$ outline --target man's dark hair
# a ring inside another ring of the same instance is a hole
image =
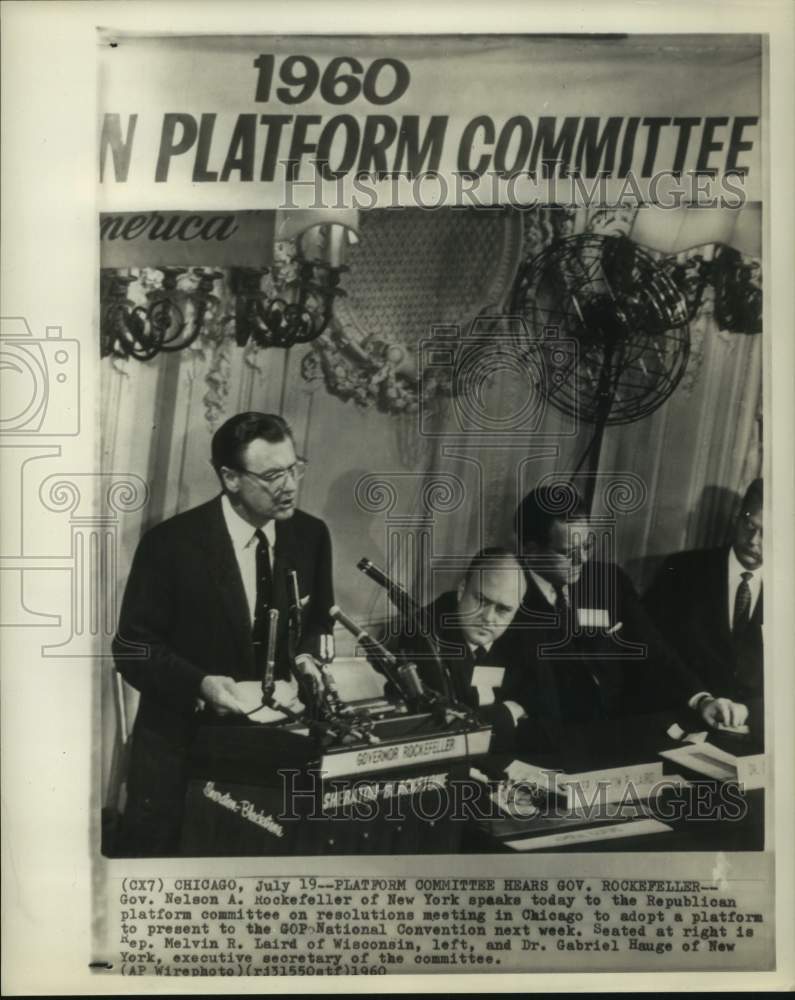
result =
[[[527,542],[532,541],[540,545],[547,545],[554,522],[588,518],[588,509],[578,489],[570,482],[562,481],[544,485],[529,492],[519,504],[515,512],[514,525],[518,545],[521,550]]]
[[[517,568],[521,568],[521,564],[517,554],[504,547],[488,547],[480,550],[473,556],[465,572],[463,579],[466,585],[473,575],[480,571],[500,568],[505,562],[512,561],[517,564]]]
[[[740,510],[741,515],[750,512],[755,512],[763,509],[763,478],[758,478],[750,483],[743,498]]]
[[[221,466],[236,470],[242,468],[242,453],[251,442],[257,439],[262,439],[270,443],[278,443],[288,439],[293,440],[292,432],[286,421],[277,415],[251,411],[238,414],[226,421],[213,435],[211,446],[211,462],[217,474],[221,479]]]

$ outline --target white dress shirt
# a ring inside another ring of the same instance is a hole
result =
[[[743,566],[738,559],[732,547],[729,552],[728,561],[728,617],[730,628],[734,626],[733,617],[737,590],[742,580],[742,572],[753,572],[751,578],[747,581],[751,595],[751,601],[749,609],[749,616],[753,614],[762,587],[762,567],[752,571]]]
[[[242,579],[252,623],[255,615],[257,582],[256,571],[256,554],[257,542],[256,529],[235,511],[228,497],[225,493],[222,498],[222,510]],[[268,543],[271,570],[273,566],[276,533],[274,520],[270,520],[261,528]]]
[[[478,644],[467,641],[467,645],[469,649],[471,654],[475,657],[476,651],[480,648],[486,653],[490,652],[493,643],[483,644]]]

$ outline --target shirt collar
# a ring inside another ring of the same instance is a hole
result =
[[[729,548],[728,564],[729,578],[739,582],[743,572],[752,572],[752,583],[761,582],[762,576],[762,568],[761,564],[756,570],[749,570],[741,563],[737,557],[733,547]]]
[[[483,644],[474,644],[467,642],[467,645],[470,651],[470,653],[475,654],[476,650],[480,648],[486,653],[490,652],[493,643]]]
[[[254,527],[237,513],[227,495],[223,494],[221,502],[225,522],[235,549],[240,550],[247,548],[252,543],[256,544],[256,531]],[[274,520],[270,520],[261,528],[272,551],[275,547],[276,533]]]
[[[527,571],[543,596],[554,609],[556,602],[556,593],[554,585],[549,581],[528,567]],[[564,593],[568,593],[568,586],[564,585]]]

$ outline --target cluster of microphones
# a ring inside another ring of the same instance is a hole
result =
[[[333,634],[321,634],[311,656],[316,669],[312,669],[305,658],[297,654],[303,630],[303,607],[296,570],[287,570],[289,600],[288,621],[288,654],[292,670],[298,684],[300,699],[305,707],[305,715],[300,716],[275,702],[276,643],[279,619],[279,610],[270,609],[265,668],[262,683],[263,703],[282,712],[289,719],[315,723],[336,736],[376,742],[370,719],[342,701],[330,669],[335,654]],[[404,622],[410,622],[426,644],[432,661],[436,664],[441,690],[431,689],[420,677],[416,663],[400,651],[394,653],[335,605],[329,609],[329,616],[352,635],[369,660],[386,678],[395,694],[404,701],[410,710],[434,712],[448,720],[472,718],[472,710],[455,701],[447,672],[434,639],[422,621],[420,608],[407,591],[368,559],[362,558],[356,566],[359,570],[384,589]]]

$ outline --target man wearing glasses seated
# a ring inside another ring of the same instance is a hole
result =
[[[580,737],[586,740],[589,724],[610,722],[682,704],[685,699],[686,670],[652,623],[627,575],[605,556],[611,553],[605,533],[594,529],[579,493],[570,482],[532,490],[520,503],[515,514],[515,531],[529,586],[511,632],[528,654],[526,667],[512,669],[506,676],[501,694],[504,700],[520,704],[524,715],[517,725],[517,750],[551,749]]]
[[[327,611],[333,604],[331,543],[326,523],[296,508],[297,488],[307,463],[296,455],[291,429],[281,417],[248,411],[231,418],[219,428],[212,439],[211,458],[223,492],[219,496],[152,529],[140,541],[128,579],[113,650],[117,669],[142,694],[133,736],[125,826],[126,850],[138,856],[174,853],[178,846],[186,781],[186,757],[197,726],[197,706],[218,717],[244,713],[236,691],[236,681],[263,679],[269,608],[280,612],[276,653],[276,700],[283,704],[296,697],[289,685],[288,614],[291,599],[287,573],[296,572],[302,612],[302,640],[292,652],[304,670],[314,671],[312,655],[318,648],[320,635],[332,631]]]

